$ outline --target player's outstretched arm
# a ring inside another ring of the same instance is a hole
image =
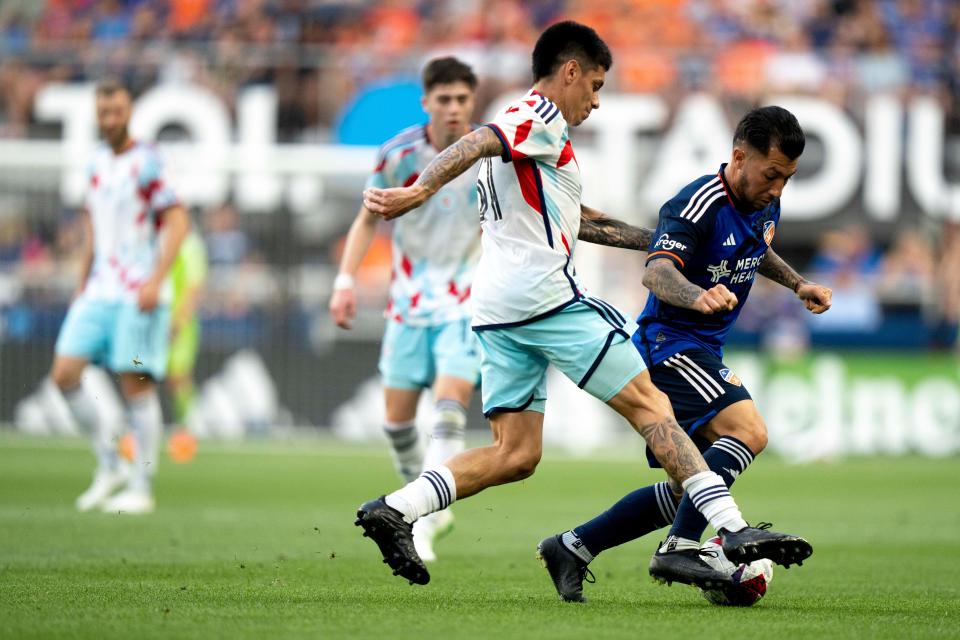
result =
[[[653,234],[653,230],[633,226],[621,221],[607,216],[596,210],[581,204],[581,220],[578,238],[584,241],[601,245],[643,251],[647,251]]]
[[[721,283],[708,290],[701,288],[684,277],[672,260],[665,258],[658,258],[649,262],[644,273],[643,284],[660,300],[674,306],[690,309],[707,315],[734,309],[738,303],[736,296]]]
[[[815,314],[821,314],[830,308],[832,299],[832,289],[806,280],[771,249],[768,249],[758,269],[760,274],[794,291],[803,302],[808,310]]]
[[[356,315],[356,299],[354,287],[354,278],[363,259],[369,250],[375,236],[377,218],[366,207],[362,206],[347,235],[343,255],[340,262],[338,274],[333,283],[333,292],[329,306],[331,316],[337,326],[344,329],[351,329],[351,324]]]
[[[464,136],[433,159],[412,186],[386,189],[371,188],[364,191],[364,206],[373,213],[387,220],[398,217],[420,206],[443,186],[459,176],[481,158],[497,156],[503,154],[503,145],[495,133],[488,127],[481,127]]]

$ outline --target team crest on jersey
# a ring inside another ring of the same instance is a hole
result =
[[[763,229],[763,237],[767,245],[770,246],[775,235],[776,225],[774,221],[765,221]]]
[[[732,370],[728,368],[724,368],[719,371],[721,378],[728,383],[737,386],[742,386],[742,382],[736,374],[732,372]]]

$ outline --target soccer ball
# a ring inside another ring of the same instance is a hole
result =
[[[773,576],[773,565],[768,559],[761,559],[748,564],[744,563],[734,564],[723,554],[721,538],[715,537],[707,541],[701,548],[701,556],[705,562],[715,569],[731,576],[734,584],[725,588],[702,590],[703,597],[713,604],[724,606],[752,606],[764,596]]]

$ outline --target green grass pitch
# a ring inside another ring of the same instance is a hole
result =
[[[44,441],[6,435],[0,439],[0,637],[151,638],[495,638],[935,638],[960,637],[960,464],[959,460],[881,459],[793,467],[764,457],[735,485],[735,493],[749,520],[772,520],[779,529],[806,535],[815,546],[814,556],[802,568],[778,569],[766,598],[753,609],[711,607],[692,587],[654,585],[645,572],[646,562],[659,538],[654,535],[604,554],[592,565],[598,583],[588,586],[589,604],[561,604],[533,553],[538,540],[595,514],[629,490],[661,478],[642,464],[639,442],[631,459],[577,461],[549,451],[534,478],[486,492],[455,506],[457,528],[437,545],[440,562],[431,566],[432,584],[418,588],[390,575],[375,548],[352,524],[357,504],[397,484],[382,447],[354,447],[323,441],[286,445],[204,446],[195,462],[180,466],[163,461],[158,484],[158,512],[149,517],[74,513],[72,501],[88,482],[93,458],[77,441]]]

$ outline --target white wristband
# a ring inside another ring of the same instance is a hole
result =
[[[333,289],[336,290],[350,289],[354,288],[355,282],[353,276],[347,273],[341,272],[335,278],[333,282]]]

